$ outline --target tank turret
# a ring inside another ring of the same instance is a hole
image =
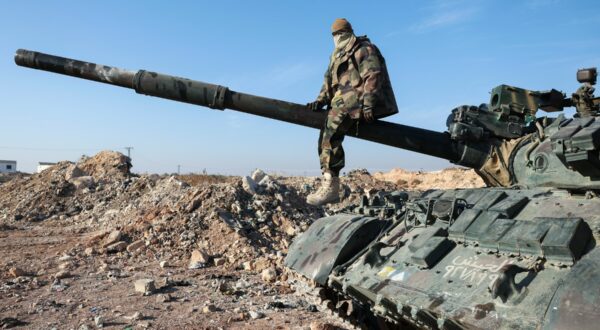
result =
[[[461,141],[468,146],[483,145],[489,146],[489,153],[482,165],[475,169],[489,186],[553,187],[585,190],[600,188],[600,159],[597,154],[600,143],[600,121],[597,122],[600,99],[593,94],[596,80],[596,67],[577,71],[577,80],[583,84],[569,99],[563,93],[554,89],[547,91],[533,91],[505,85],[500,85],[492,90],[489,103],[478,106],[461,106],[453,110],[447,120],[448,130],[451,139],[456,142]],[[538,116],[539,110],[547,112],[558,112],[569,106],[575,106],[577,111],[574,118],[567,118],[562,114],[555,118]]]

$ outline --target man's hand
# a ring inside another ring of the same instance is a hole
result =
[[[308,103],[307,102],[307,107],[312,111],[317,112],[322,111],[324,106],[327,105],[326,103],[318,100]]]
[[[371,107],[367,107],[365,106],[362,111],[363,115],[364,118],[367,123],[372,123],[375,119],[373,113],[373,108]]]

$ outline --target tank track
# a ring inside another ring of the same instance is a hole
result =
[[[329,315],[335,317],[349,329],[373,329],[396,330],[400,329],[404,330],[421,329],[426,329],[427,327],[418,327],[403,320],[394,320],[394,322],[376,315],[371,309],[369,305],[362,304],[329,287],[320,285],[315,282],[300,275],[295,275],[294,277],[296,290],[301,292],[306,299],[318,307],[319,311],[329,313]],[[291,271],[290,274],[296,274]]]

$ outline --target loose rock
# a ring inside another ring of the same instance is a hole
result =
[[[127,243],[123,241],[121,241],[112,244],[106,247],[106,251],[110,253],[122,252],[123,251],[127,248]]]
[[[204,268],[208,262],[209,260],[209,256],[204,251],[200,250],[194,250],[191,255],[189,264],[188,268],[191,269],[195,269]]]
[[[65,175],[65,180],[68,181],[78,177],[84,176],[87,174],[84,172],[78,167],[74,164],[71,164],[71,165],[67,167]]]
[[[112,231],[105,240],[103,246],[105,248],[112,244],[113,244],[121,240],[122,235],[121,231],[117,230],[113,231]]]
[[[144,295],[149,295],[153,293],[156,290],[155,285],[155,281],[151,279],[140,279],[135,282],[135,291],[138,292],[142,293]]]
[[[271,268],[264,269],[261,274],[261,277],[263,281],[268,282],[273,282],[275,281],[277,277],[277,273],[275,269],[276,268],[271,267]]]
[[[249,311],[249,315],[251,319],[259,319],[265,317],[265,314],[259,311]]]
[[[171,297],[169,294],[159,294],[158,296],[157,294],[156,301],[158,303],[165,303],[171,301],[172,298]]]
[[[145,241],[143,240],[138,240],[133,242],[127,246],[127,251],[131,253],[136,251],[144,247],[145,247]]]

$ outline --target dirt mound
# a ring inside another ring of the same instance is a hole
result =
[[[83,159],[76,163],[63,161],[39,173],[26,177],[18,177],[0,186],[0,217],[13,219],[17,221],[23,219],[31,221],[39,221],[52,218],[64,218],[77,215],[83,212],[99,214],[104,210],[103,205],[120,195],[131,181],[129,170],[131,166],[127,157],[117,152],[109,151],[103,151],[93,157]]]
[[[97,179],[108,176],[112,176],[125,177],[130,174],[131,163],[128,157],[118,152],[112,151],[101,151],[93,157],[82,159],[77,165],[83,172]]]
[[[422,191],[430,189],[474,188],[486,186],[483,180],[476,174],[474,170],[470,169],[452,167],[439,171],[430,172],[414,171],[409,171],[398,168],[394,169],[387,173],[379,172],[375,173],[373,177],[380,180],[396,183],[400,188],[408,190],[418,190]]]

